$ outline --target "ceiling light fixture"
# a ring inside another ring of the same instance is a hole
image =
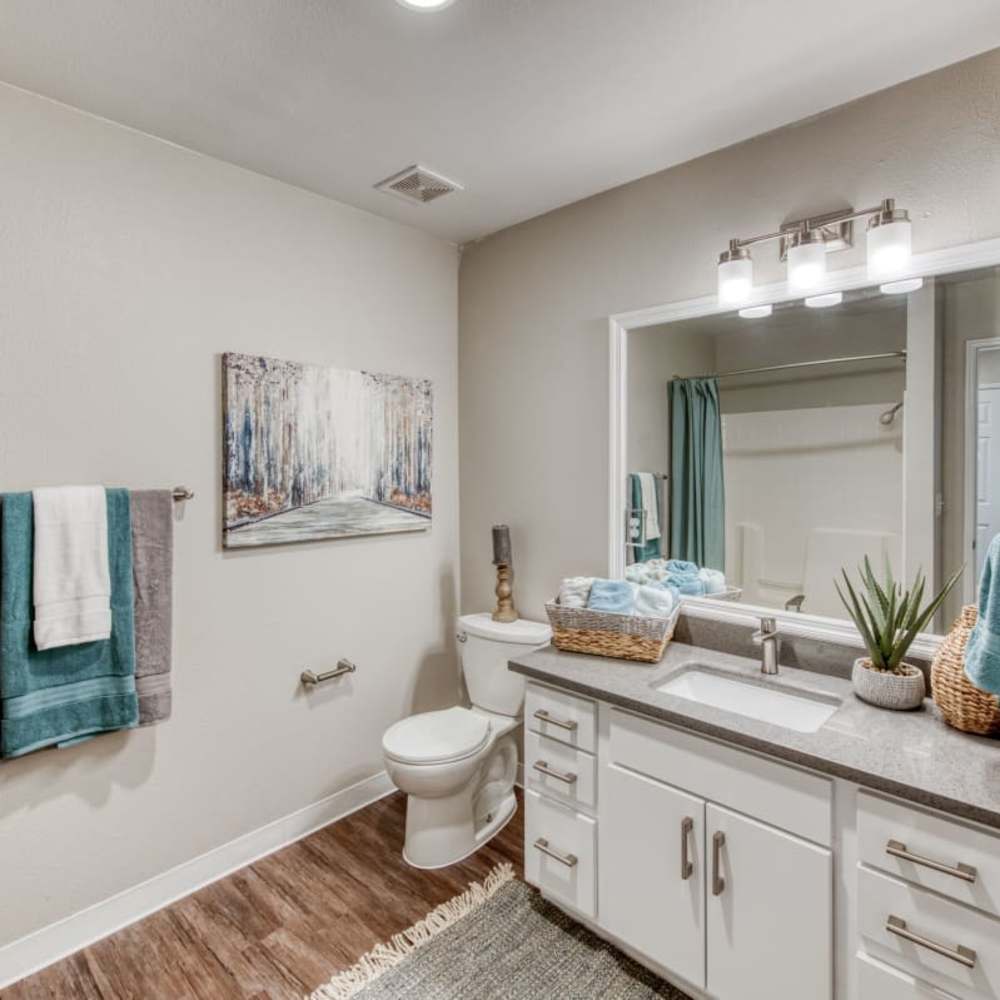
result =
[[[756,306],[739,309],[739,316],[748,319],[769,317],[772,314],[773,308],[771,304]]]
[[[720,255],[718,266],[718,301],[721,306],[734,307],[748,301],[752,293],[753,274],[749,247],[760,243],[779,241],[779,258],[787,263],[787,283],[790,291],[803,292],[821,287],[826,279],[826,255],[854,246],[854,220],[868,218],[867,240],[868,274],[873,281],[904,277],[911,261],[911,225],[907,211],[896,208],[894,199],[888,198],[876,206],[858,210],[849,208],[786,222],[777,231],[743,239],[731,239],[727,250]]]
[[[455,0],[396,0],[400,5],[410,9],[424,12],[440,10],[452,4]]]
[[[807,307],[816,309],[821,308],[826,308],[838,305],[843,301],[843,292],[835,292],[822,294],[805,298],[804,303]]]
[[[880,291],[884,294],[903,294],[918,290],[923,286],[923,278],[910,278],[892,282],[885,283],[880,285]]]

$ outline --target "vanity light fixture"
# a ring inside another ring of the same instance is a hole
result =
[[[764,318],[769,316],[773,313],[773,308],[771,304],[743,308],[739,310],[739,317],[750,319],[757,318]]]
[[[435,11],[440,10],[452,4],[455,0],[396,0],[400,5],[407,8],[420,11]]]
[[[868,218],[866,243],[868,258],[867,266],[870,279],[883,281],[904,276],[911,259],[911,225],[907,211],[896,208],[894,199],[886,198],[879,205],[859,210],[848,208],[784,223],[777,231],[743,239],[730,239],[729,248],[718,257],[718,303],[725,307],[736,307],[748,302],[752,291],[753,273],[750,247],[764,242],[779,241],[779,258],[787,263],[787,283],[792,292],[804,292],[821,287],[826,275],[826,255],[854,246],[854,221]]]
[[[923,286],[923,278],[910,278],[897,281],[880,284],[880,291],[884,294],[903,294],[918,290]]]
[[[843,292],[835,292],[822,294],[804,298],[804,304],[810,308],[826,308],[840,304],[843,300]]]

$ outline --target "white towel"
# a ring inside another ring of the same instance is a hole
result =
[[[722,592],[727,588],[725,576],[721,571],[707,568],[700,568],[698,575],[699,579],[705,584],[706,594],[710,595]]]
[[[33,492],[34,542],[33,566],[34,636],[37,649],[42,650],[110,638],[111,633],[110,584],[106,494],[103,487],[36,488]]]
[[[566,607],[585,608],[587,606],[594,577],[572,577],[563,579],[560,587],[558,601],[561,606]]]
[[[669,618],[676,607],[677,599],[674,592],[670,589],[656,585],[640,585],[636,593],[634,614],[643,617],[650,617]]]
[[[660,537],[660,528],[658,518],[657,487],[654,475],[648,472],[638,472],[642,501],[642,507],[646,514],[646,530],[645,535],[646,541],[651,541]]]

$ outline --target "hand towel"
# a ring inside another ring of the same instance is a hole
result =
[[[669,618],[674,612],[677,602],[676,592],[671,589],[656,585],[639,585],[636,592],[634,606],[634,615],[648,617]]]
[[[131,491],[130,502],[132,538],[132,571],[135,607],[135,673],[140,727],[165,720],[171,715],[172,695],[170,677],[172,654],[172,588],[174,503],[171,490]]]
[[[647,506],[648,501],[644,498],[640,476],[636,473],[629,473],[629,495],[632,512],[630,520],[640,521],[638,512],[645,511],[646,535],[644,544],[630,547],[628,551],[633,561],[637,563],[658,557],[661,553],[661,539],[657,528],[657,537],[650,537],[648,532],[651,524],[650,516],[654,517],[656,526],[660,522],[659,514],[658,497],[655,491],[652,500],[652,507]],[[640,540],[638,530],[633,535],[630,528],[631,541],[636,543]]]
[[[696,574],[692,574],[668,572],[662,581],[661,585],[675,588],[681,595],[691,597],[704,596],[706,592],[706,585]]]
[[[561,584],[558,597],[559,604],[564,607],[581,608],[587,607],[587,603],[590,595],[591,587],[594,581],[592,577],[577,576],[564,579]]]
[[[656,480],[653,474],[648,472],[638,473],[642,503],[641,507],[646,513],[646,541],[651,541],[660,537],[660,531],[658,511],[659,506]]]
[[[44,650],[110,638],[111,620],[106,495],[103,486],[74,486],[42,488],[33,491],[34,544],[33,549],[34,637],[38,650]]]
[[[587,605],[590,609],[621,614],[633,614],[635,605],[635,596],[637,585],[625,580],[594,579],[591,589]]]
[[[964,669],[968,678],[976,687],[991,693],[1000,694],[1000,534],[992,539],[985,561],[980,585],[979,602],[979,617],[967,644]]]
[[[683,575],[692,575],[697,576],[700,568],[697,564],[689,561],[676,559],[669,559],[664,565],[668,573]]]
[[[707,568],[702,568],[697,575],[704,585],[706,594],[711,595],[723,592],[726,588],[726,582],[725,575],[721,571]]]
[[[32,642],[33,503],[31,493],[7,494],[2,497],[0,543],[0,755],[12,758],[49,745],[67,745],[104,731],[134,726],[139,718],[134,678],[134,635],[131,536],[128,495],[126,490],[108,490],[106,499],[109,566],[111,586],[111,638],[41,651]]]

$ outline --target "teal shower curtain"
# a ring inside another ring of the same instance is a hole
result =
[[[700,566],[724,571],[725,535],[725,508],[721,419],[717,378],[675,379],[668,384],[671,418],[671,470],[670,553],[672,558],[690,561]]]

